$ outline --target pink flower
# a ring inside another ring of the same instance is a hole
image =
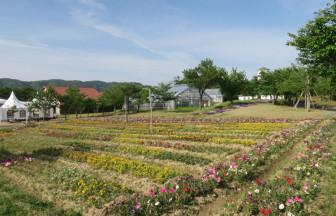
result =
[[[303,203],[303,201],[300,197],[296,196],[295,195],[294,200],[295,202],[299,203]]]
[[[32,160],[32,158],[30,157],[24,157],[24,161],[26,161],[31,162]]]
[[[171,188],[170,192],[171,191],[173,193],[177,192],[176,191],[176,189],[175,188]]]
[[[303,203],[303,201],[300,197],[296,196],[294,197],[292,197],[287,200],[286,205],[288,206],[295,203]]]
[[[149,193],[151,197],[154,197],[155,196],[155,192],[152,190],[151,189]]]
[[[12,161],[10,160],[4,160],[6,161],[2,161],[1,163],[4,167],[8,167],[12,165]]]
[[[286,203],[287,207],[288,206],[294,203],[294,200],[291,198],[289,198]]]
[[[163,186],[160,190],[161,193],[166,193],[167,191],[168,190],[164,187]]]
[[[137,210],[141,208],[141,204],[139,203],[135,205],[135,209]]]
[[[237,163],[236,162],[232,162],[230,166],[231,169],[237,169],[238,167]]]

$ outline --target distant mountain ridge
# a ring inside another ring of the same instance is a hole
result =
[[[70,80],[54,79],[47,80],[31,81],[23,81],[15,79],[5,78],[0,78],[0,87],[19,88],[27,87],[31,87],[37,89],[41,88],[44,86],[48,86],[48,85],[57,87],[60,86],[72,86],[83,87],[94,88],[99,91],[102,91],[108,87],[124,83],[127,83],[125,82],[107,82],[95,80],[91,81]],[[134,83],[136,82],[132,82],[130,83]]]

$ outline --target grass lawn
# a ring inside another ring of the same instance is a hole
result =
[[[313,210],[319,215],[328,215],[332,216],[336,215],[336,205],[335,207],[336,199],[336,171],[336,135],[331,139],[330,148],[331,157],[330,159],[325,161],[323,164],[324,169],[323,169],[325,176],[321,184],[321,192],[319,196],[317,198],[315,203],[314,201]]]
[[[313,118],[326,118],[336,114],[336,112],[320,110],[313,109],[309,112],[302,108],[294,109],[293,107],[283,106],[279,106],[271,104],[261,104],[257,105],[253,105],[248,107],[235,110],[227,112],[219,116],[226,118],[226,117],[239,118],[276,118],[302,119]]]
[[[230,110],[223,113],[216,114],[210,115],[202,114],[202,112],[206,112],[214,108],[208,108],[203,111],[196,108],[190,109],[183,112],[178,110],[176,111],[154,111],[153,114],[154,117],[184,117],[207,118],[262,118],[275,119],[279,118],[296,119],[295,120],[312,118],[317,119],[330,117],[336,114],[336,111],[328,111],[315,109],[311,109],[310,112],[306,112],[306,110],[302,108],[297,108],[296,111],[293,107],[285,106],[280,106],[266,103],[268,104],[249,105],[251,106]],[[132,114],[131,116],[149,117],[149,113],[142,113]]]

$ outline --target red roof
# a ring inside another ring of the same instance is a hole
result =
[[[81,94],[82,94],[87,97],[93,99],[99,99],[101,97],[102,93],[97,91],[95,88],[84,88],[80,87],[79,89]],[[54,87],[54,88],[56,92],[57,93],[61,95],[63,95],[65,94],[67,89],[69,88],[67,87]]]

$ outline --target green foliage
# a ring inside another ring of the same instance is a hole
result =
[[[206,89],[215,85],[216,85],[219,79],[219,74],[220,68],[216,67],[211,59],[205,59],[201,61],[201,62],[197,67],[189,69],[184,70],[183,72],[183,76],[184,76],[181,82],[186,84],[191,87],[198,89],[200,96],[200,106],[202,109],[203,105],[202,101],[204,93]]]
[[[334,81],[336,81],[336,36],[336,1],[332,0],[330,4],[324,9],[317,12],[315,18],[307,23],[303,28],[299,29],[297,34],[289,34],[291,41],[288,42],[288,45],[296,47],[299,52],[299,61],[305,65],[314,68],[316,73],[324,76],[328,76],[333,77]]]
[[[221,76],[221,80],[219,84],[220,85],[220,89],[225,98],[231,101],[232,101],[237,98],[239,94],[241,94],[244,90],[248,82],[246,75],[244,71],[239,71],[235,68],[233,68],[230,74],[226,74],[226,72],[222,70]]]
[[[110,107],[117,108],[121,108],[122,105],[124,101],[124,94],[122,90],[119,86],[114,86],[105,90],[102,97],[101,97],[100,101],[103,107]]]
[[[36,90],[30,87],[22,87],[24,88],[17,87],[13,88],[5,87],[1,87],[0,90],[0,98],[3,99],[7,99],[10,95],[11,92],[14,91],[16,96],[17,96],[19,100],[24,101],[29,101],[33,99],[36,93]]]
[[[66,94],[65,95],[61,97],[62,105],[61,109],[65,114],[74,113],[78,114],[79,113],[82,111],[83,111],[84,105],[84,95],[81,94],[80,91],[78,87],[70,87],[66,90]]]
[[[175,97],[174,93],[170,92],[171,86],[170,84],[160,83],[159,84],[159,85],[152,88],[152,93],[153,91],[155,101],[162,102],[170,101],[175,99]]]
[[[100,102],[104,111],[112,108],[117,109],[117,108],[121,108],[124,103],[125,97],[126,97],[128,101],[133,103],[133,104],[138,106],[148,100],[148,90],[144,89],[144,88],[141,84],[135,83],[124,83],[109,88],[105,90],[101,99]]]

